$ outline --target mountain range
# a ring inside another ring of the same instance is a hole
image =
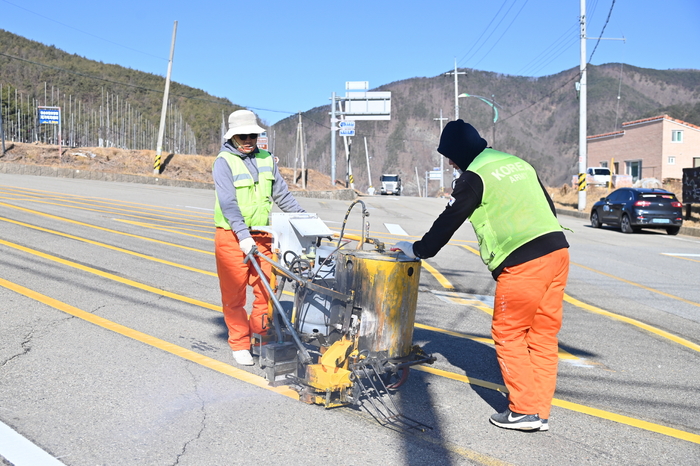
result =
[[[539,78],[506,75],[471,69],[460,69],[458,94],[467,93],[473,97],[459,98],[459,117],[473,124],[493,148],[520,156],[535,166],[545,184],[555,186],[568,182],[578,169],[579,100],[576,84],[579,79],[578,67]],[[387,121],[356,121],[355,137],[348,138],[350,153],[349,158],[356,188],[364,191],[368,187],[367,156],[375,188],[382,173],[400,173],[404,181],[406,194],[416,194],[419,182],[423,189],[425,172],[440,166],[440,156],[436,151],[442,122],[438,118],[454,119],[455,97],[454,77],[441,74],[433,77],[414,77],[383,85],[372,91],[391,91],[391,119]],[[0,85],[36,100],[44,100],[48,88],[95,106],[106,91],[115,95],[158,125],[164,77],[119,66],[91,60],[0,30]],[[588,67],[587,123],[589,136],[619,130],[623,122],[665,114],[700,126],[700,70],[657,70],[640,68],[625,64],[613,63]],[[215,156],[220,145],[222,117],[241,107],[226,99],[212,96],[204,91],[173,82],[169,94],[197,139],[197,151],[202,155]],[[330,104],[301,112],[302,130],[306,166],[327,174],[331,173]],[[270,126],[268,131],[271,147],[283,166],[293,167],[298,154],[299,116],[293,115]],[[337,137],[336,179],[346,180],[346,153],[343,137]],[[493,108],[475,95],[494,102],[499,111],[495,125]],[[428,192],[436,193],[439,184],[431,180]],[[11,104],[7,96],[2,102],[6,112]]]

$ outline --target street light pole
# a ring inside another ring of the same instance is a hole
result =
[[[458,96],[461,97],[474,97],[479,99],[491,106],[493,110],[493,118],[492,133],[493,137],[492,144],[492,148],[495,144],[495,125],[497,121],[498,117],[498,112],[497,105],[495,101],[493,93],[490,100],[485,97],[470,94],[466,93],[463,93]]]
[[[455,57],[454,71],[446,73],[445,75],[454,75],[454,84],[455,106],[455,121],[459,119],[459,115],[458,92],[458,75],[466,75],[466,72],[457,72],[457,63]]]

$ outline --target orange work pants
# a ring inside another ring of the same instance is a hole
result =
[[[509,407],[511,411],[522,414],[538,414],[543,419],[548,419],[556,384],[558,361],[558,342],[557,335],[561,327],[563,315],[563,296],[569,269],[569,250],[564,248],[539,258],[511,267],[506,267],[498,277],[495,293],[492,327],[492,336],[495,343],[497,357],[504,382],[509,391]]]
[[[252,333],[264,335],[266,331],[269,295],[252,263],[244,263],[245,254],[240,248],[238,238],[234,232],[217,227],[215,235],[215,255],[222,299],[222,305],[224,317],[228,330],[228,342],[233,351],[250,349]],[[253,232],[252,236],[259,251],[266,256],[271,257],[272,239],[270,233],[260,232]],[[252,286],[254,295],[250,320],[245,309],[248,284]],[[256,258],[263,272],[268,280],[271,275],[272,269],[271,265],[266,261]]]

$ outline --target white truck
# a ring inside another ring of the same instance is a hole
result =
[[[589,185],[594,185],[603,186],[607,187],[611,181],[611,172],[609,168],[605,167],[588,167],[587,172],[586,183]]]
[[[383,195],[391,195],[391,194],[399,196],[402,190],[401,179],[398,174],[382,174],[380,177],[380,193]]]

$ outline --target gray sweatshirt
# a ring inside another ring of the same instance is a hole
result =
[[[217,197],[224,216],[228,221],[237,236],[239,241],[251,236],[238,205],[231,169],[224,158],[218,157],[215,161],[213,167],[213,176]],[[272,201],[284,212],[305,212],[290,192],[286,183],[280,173],[276,163],[274,163],[273,173],[274,177],[272,192]],[[229,140],[222,145],[220,151],[230,152],[240,157],[256,183],[258,182],[258,170],[254,155],[259,152],[257,148],[250,154],[244,154],[237,150]]]

